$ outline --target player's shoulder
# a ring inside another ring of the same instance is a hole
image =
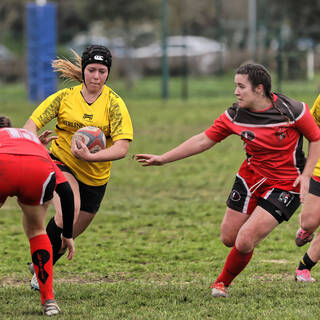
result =
[[[120,97],[121,96],[117,93],[111,88],[105,85],[104,90],[104,92],[108,98],[110,106],[111,107],[118,107],[116,106],[124,107],[126,106],[124,100]]]
[[[315,106],[319,108],[320,106],[320,93],[315,100],[313,106]]]
[[[81,84],[74,86],[70,87],[66,87],[66,88],[60,90],[60,92],[63,92],[65,94],[78,94],[80,93],[82,88],[82,84]]]
[[[306,108],[306,104],[303,102],[298,101],[287,96],[283,94],[278,93],[274,93],[276,96],[275,105],[285,114],[292,120],[295,120],[301,116],[305,112]]]
[[[113,90],[113,89],[108,86],[105,85],[103,91],[104,89],[104,93],[110,97],[110,99],[117,99],[115,100],[121,99],[120,95]]]
[[[69,87],[63,88],[59,90],[51,96],[54,99],[58,99],[59,101],[64,99],[64,98],[73,94],[75,94],[79,91],[80,93],[80,89],[76,88],[79,86],[74,86],[76,87]]]

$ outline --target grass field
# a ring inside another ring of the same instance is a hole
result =
[[[54,287],[57,300],[63,312],[57,319],[244,319],[317,319],[320,312],[318,283],[305,285],[294,282],[293,277],[296,266],[305,249],[295,247],[294,239],[298,224],[298,211],[288,223],[283,224],[258,246],[251,262],[242,274],[233,281],[228,299],[213,299],[210,295],[210,286],[222,269],[228,250],[220,241],[220,225],[225,209],[225,201],[233,182],[235,172],[244,158],[242,143],[238,137],[231,137],[203,154],[161,167],[144,168],[131,158],[136,153],[162,153],[187,138],[206,129],[219,114],[234,101],[232,77],[218,77],[211,79],[190,80],[190,100],[179,100],[180,80],[175,78],[170,84],[172,98],[167,101],[158,100],[160,79],[151,79],[130,90],[126,89],[121,82],[116,82],[111,86],[126,100],[134,125],[135,139],[130,148],[130,156],[113,164],[112,175],[102,207],[88,230],[76,240],[76,256],[70,263],[63,257],[54,268]],[[0,212],[0,319],[38,319],[42,318],[39,295],[29,289],[30,276],[27,270],[27,263],[30,259],[29,246],[22,229],[21,214],[13,198],[8,200]],[[22,126],[34,107],[27,99],[24,87],[20,85],[3,85],[0,89],[0,113],[12,117],[15,126]],[[312,82],[284,83],[282,92],[312,105],[318,91],[318,77]],[[313,276],[320,280],[320,269],[315,266]],[[51,208],[47,218],[54,214]]]

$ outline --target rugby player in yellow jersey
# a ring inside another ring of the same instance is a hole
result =
[[[295,274],[295,280],[299,282],[315,282],[316,280],[311,276],[310,271],[320,259],[320,231],[313,240],[313,234],[320,225],[320,159],[319,159],[314,170],[310,183],[309,191],[303,204],[300,216],[300,224],[301,228],[297,231],[296,238],[296,242],[297,246],[302,246],[308,242],[312,241],[309,248],[300,261]],[[320,94],[315,101],[311,110],[311,113],[317,124],[320,128]]]
[[[52,65],[55,71],[60,73],[63,78],[79,81],[80,85],[63,89],[51,95],[38,106],[24,125],[25,128],[35,133],[53,119],[56,119],[56,136],[49,136],[52,131],[46,130],[39,137],[43,144],[47,144],[52,141],[50,149],[51,155],[65,175],[71,186],[74,194],[75,206],[73,237],[75,238],[83,232],[90,224],[98,210],[105,193],[106,187],[110,176],[111,162],[125,157],[128,151],[130,142],[133,138],[133,129],[129,113],[123,100],[112,89],[105,85],[109,75],[112,61],[112,57],[109,49],[103,46],[91,45],[83,52],[81,57],[74,51],[76,62],[60,59],[54,60]],[[71,140],[73,135],[80,127],[91,126],[99,127],[104,133],[107,139],[107,148],[91,154],[83,143],[80,149]],[[47,230],[53,249],[53,265],[63,254],[60,250],[61,243],[61,234],[63,227],[61,209],[59,198],[55,193],[53,201],[56,212],[55,216],[48,223]],[[31,287],[37,289],[36,278],[32,278]]]

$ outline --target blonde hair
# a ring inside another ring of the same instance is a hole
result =
[[[60,77],[68,81],[70,81],[75,80],[79,82],[83,82],[81,66],[82,62],[82,60],[79,54],[73,50],[71,49],[73,55],[74,63],[69,60],[64,58],[64,59],[60,58],[53,60],[52,65],[54,72],[58,72],[60,73]]]

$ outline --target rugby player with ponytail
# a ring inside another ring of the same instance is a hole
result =
[[[131,120],[126,106],[121,97],[106,84],[111,71],[112,57],[110,50],[104,46],[96,45],[91,45],[84,50],[81,57],[74,51],[74,61],[63,59],[54,60],[52,66],[64,79],[76,81],[80,84],[60,90],[47,98],[36,108],[23,127],[35,133],[52,120],[56,119],[55,136],[49,136],[50,131],[46,131],[38,137],[45,145],[52,141],[50,148],[50,154],[69,182],[74,193],[74,220],[73,237],[75,238],[85,231],[93,220],[99,209],[105,194],[110,175],[112,162],[125,157],[129,149],[129,145],[133,138],[133,130]],[[92,126],[100,128],[106,136],[107,148],[91,154],[83,142],[79,149],[72,137],[78,129],[87,126]],[[63,254],[60,250],[63,225],[61,202],[59,195],[55,194],[53,200],[56,214],[49,222],[46,229],[53,247],[53,263],[54,265]],[[31,281],[31,288],[38,289],[37,279],[33,277]]]
[[[296,101],[282,94],[271,92],[271,76],[264,66],[252,63],[243,65],[238,68],[234,76],[236,102],[215,120],[211,127],[203,132],[192,137],[173,149],[161,155],[145,154],[137,154],[135,158],[145,166],[152,166],[161,165],[195,155],[209,149],[232,134],[238,135],[243,141],[246,157],[236,175],[234,184],[227,200],[227,207],[221,227],[221,234],[222,242],[228,247],[232,248],[227,257],[223,268],[211,287],[213,297],[228,297],[228,288],[232,282],[245,268],[251,259],[255,248],[262,240],[284,221],[288,221],[304,199],[308,191],[310,178],[320,155],[320,130],[311,115],[308,107],[305,103]],[[302,148],[303,136],[309,141],[309,150],[307,160]]]

